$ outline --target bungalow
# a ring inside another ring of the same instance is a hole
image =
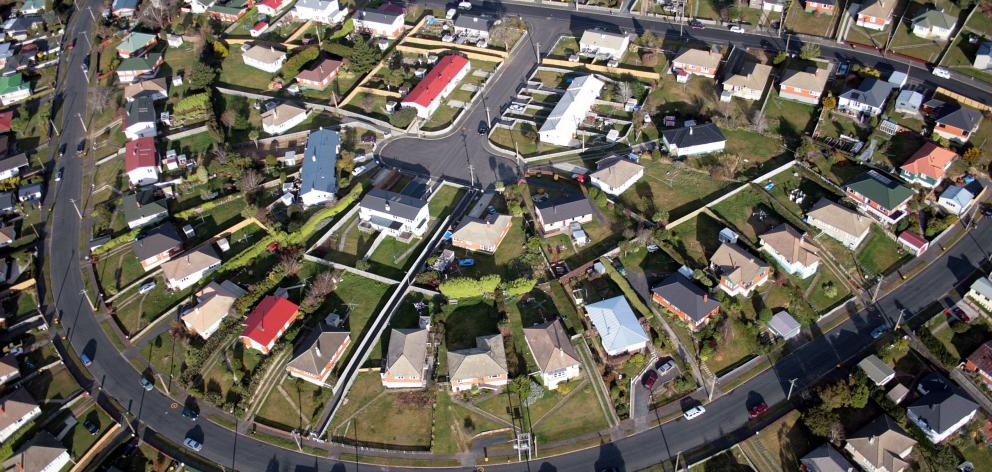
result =
[[[206,340],[219,328],[223,320],[229,315],[236,299],[248,293],[230,281],[219,283],[213,281],[195,294],[196,304],[190,311],[182,315],[181,319],[188,331]]]
[[[908,115],[919,116],[921,107],[923,102],[923,96],[919,91],[911,90],[902,90],[897,97],[894,109],[896,112]]]
[[[955,103],[946,103],[939,100],[931,100],[924,105],[924,110],[932,110],[935,124],[933,132],[953,142],[962,144],[968,142],[972,134],[977,132],[983,117],[981,112],[972,108],[964,107]]]
[[[29,39],[29,35],[44,26],[45,22],[41,15],[26,15],[9,18],[3,25],[4,32],[8,39],[16,41],[25,41]]]
[[[933,373],[920,380],[917,389],[921,396],[918,400],[907,408],[907,418],[912,422],[935,444],[943,441],[965,426],[976,414],[978,405],[940,374]]]
[[[512,218],[508,215],[500,214],[492,214],[481,218],[467,217],[463,218],[452,234],[451,240],[453,246],[476,252],[491,254],[495,253],[499,246],[510,230],[513,224]]]
[[[298,0],[290,14],[291,17],[303,22],[312,21],[328,25],[333,25],[341,22],[347,14],[347,9],[341,11],[338,0]]]
[[[452,54],[441,58],[427,74],[401,101],[401,106],[414,108],[421,119],[428,119],[441,104],[441,101],[454,91],[459,82],[466,76],[471,69],[470,62],[465,57]]]
[[[856,249],[867,236],[871,227],[871,220],[848,208],[822,197],[807,213],[805,220],[810,225],[819,229],[832,238],[840,242],[851,250]]]
[[[874,78],[867,78],[862,81],[858,87],[849,89],[842,93],[838,98],[837,108],[841,111],[854,115],[865,117],[872,117],[880,115],[884,111],[889,96],[896,87],[891,83]]]
[[[337,155],[340,149],[340,134],[336,131],[320,128],[319,130],[309,133],[300,175],[301,186],[298,194],[304,206],[308,207],[322,204],[333,200],[337,191],[336,170]]]
[[[579,53],[585,55],[599,57],[607,57],[617,61],[621,60],[629,47],[630,43],[630,39],[628,35],[621,33],[612,33],[597,29],[598,30],[585,30],[579,41]]]
[[[113,0],[111,8],[111,15],[117,18],[132,18],[137,11],[139,0]]]
[[[143,270],[147,272],[161,265],[169,260],[174,256],[181,252],[183,243],[174,225],[170,223],[164,223],[135,240],[132,245],[132,250]]]
[[[43,190],[43,183],[34,183],[32,184],[21,185],[18,189],[18,200],[21,202],[41,200]]]
[[[771,66],[748,61],[738,68],[737,72],[731,74],[724,80],[723,87],[723,91],[726,101],[730,101],[732,96],[748,100],[760,100],[763,94],[769,78],[772,68]]]
[[[429,326],[423,324],[421,327],[412,329],[391,329],[384,368],[380,374],[384,388],[426,388],[428,367],[427,363]]]
[[[242,57],[244,64],[269,73],[276,73],[281,69],[287,57],[286,53],[270,46],[255,45],[246,50]]]
[[[770,255],[776,263],[780,265],[786,273],[804,279],[808,278],[816,273],[820,260],[817,248],[801,233],[789,224],[783,223],[760,235],[761,249]]]
[[[782,13],[784,10],[784,0],[761,0],[761,9],[765,11]]]
[[[163,264],[162,268],[167,288],[174,291],[180,291],[190,287],[197,283],[205,276],[221,265],[221,261],[212,247],[206,244],[189,251]]]
[[[868,0],[857,13],[856,25],[868,29],[883,31],[891,22],[894,8],[898,2],[895,0]]]
[[[708,294],[695,283],[682,274],[677,272],[665,278],[659,285],[652,289],[652,300],[687,323],[692,330],[698,330],[707,324],[710,318],[719,312],[720,306],[718,301],[710,298]]]
[[[299,314],[299,306],[285,298],[268,294],[250,313],[245,319],[246,326],[239,337],[245,348],[257,350],[263,354],[268,354],[285,331],[296,319]]]
[[[57,472],[70,469],[69,465],[72,461],[68,450],[48,431],[43,430],[36,433],[12,455],[2,463],[2,470],[22,472],[26,471],[35,472]]]
[[[864,214],[874,217],[887,224],[895,224],[907,215],[907,207],[914,194],[913,190],[901,184],[894,179],[875,170],[869,171],[849,181],[844,187],[846,195],[858,203],[858,210]]]
[[[805,456],[800,459],[800,470],[808,472],[853,472],[857,470],[854,465],[849,462],[848,459],[829,443],[824,443]]]
[[[125,144],[125,170],[131,186],[141,186],[153,184],[159,181],[158,166],[158,158],[154,138],[150,137],[140,137],[130,141]]]
[[[581,362],[560,320],[555,319],[530,327],[524,328],[524,338],[541,374],[542,384],[546,390],[556,390],[559,383],[566,382],[581,375],[580,368]]]
[[[502,335],[496,335],[480,336],[476,337],[476,347],[468,349],[447,352],[448,374],[452,392],[459,392],[476,388],[498,389],[508,383],[508,373]]]
[[[604,349],[609,356],[617,356],[641,351],[645,348],[649,339],[625,297],[621,295],[608,299],[586,305],[586,313],[598,333]]]
[[[858,366],[864,373],[876,386],[881,387],[887,384],[895,378],[895,372],[893,368],[889,366],[877,356],[872,354],[859,361]]]
[[[986,388],[992,389],[992,341],[987,341],[979,346],[975,351],[968,356],[965,363],[965,369],[973,373],[977,374],[984,384]]]
[[[947,14],[940,10],[928,10],[911,19],[912,31],[915,36],[933,40],[945,41],[949,40],[957,21],[957,17]]]
[[[139,190],[134,193],[126,195],[123,199],[122,204],[124,215],[129,227],[133,229],[152,224],[162,220],[168,216],[168,210],[165,198],[160,196],[153,190]]]
[[[829,76],[829,70],[825,68],[810,68],[801,71],[790,69],[784,72],[780,81],[779,88],[780,97],[813,105],[818,104],[825,89]]]
[[[286,369],[291,376],[302,379],[318,386],[325,386],[333,368],[341,358],[351,341],[349,332],[326,331],[320,333],[313,342],[306,346],[287,364]]]
[[[535,204],[536,212],[540,230],[546,235],[555,234],[566,229],[573,223],[587,223],[592,221],[593,215],[592,206],[584,194],[573,194],[551,199],[547,199]]]
[[[22,153],[14,156],[3,158],[5,159],[0,160],[0,181],[19,176],[22,168],[27,168],[29,165],[26,154]]]
[[[342,61],[328,58],[324,58],[311,68],[300,72],[296,77],[296,81],[301,87],[316,90],[323,90],[327,88],[337,75]]]
[[[143,55],[157,43],[157,35],[133,31],[125,35],[117,47],[117,51],[120,58],[125,59]]]
[[[712,122],[700,125],[694,125],[680,128],[664,130],[662,134],[662,143],[668,153],[678,157],[701,155],[725,151],[726,138],[718,126]]]
[[[495,20],[491,17],[486,15],[474,15],[462,13],[454,20],[453,29],[454,34],[466,36],[470,38],[488,40],[490,35],[490,31]]]
[[[263,131],[271,135],[277,135],[285,133],[289,130],[301,124],[308,116],[308,110],[288,103],[280,103],[279,105],[261,114]]]
[[[672,62],[672,71],[678,71],[680,70],[689,75],[696,75],[708,78],[715,78],[717,71],[722,60],[722,54],[718,52],[690,48],[682,51]]]
[[[19,363],[15,354],[9,353],[0,358],[0,385],[4,385],[20,377]]]
[[[828,15],[834,15],[836,0],[805,0],[804,5],[804,10],[808,13],[822,13]]]
[[[41,408],[35,401],[31,395],[25,388],[20,388],[7,395],[0,399],[0,444],[6,441],[19,430],[41,415]]]
[[[749,297],[753,290],[767,282],[771,273],[771,268],[763,261],[753,256],[735,243],[723,243],[717,250],[710,259],[710,269],[720,277],[719,288],[731,296],[743,295]]]
[[[574,78],[568,88],[555,105],[550,114],[539,130],[539,141],[565,147],[572,145],[573,137],[582,122],[605,86],[605,82],[591,74]]]
[[[124,84],[132,83],[144,79],[149,79],[154,78],[157,73],[158,69],[164,61],[161,53],[151,53],[146,55],[128,58],[121,61],[116,70],[119,81]]]
[[[363,197],[359,204],[359,213],[360,225],[363,229],[381,232],[402,239],[408,239],[412,237],[421,237],[427,232],[430,217],[428,201],[378,188],[374,188]]]
[[[905,230],[900,233],[897,238],[897,242],[908,252],[919,258],[929,247],[929,243],[925,238],[909,230]]]
[[[387,3],[375,10],[363,9],[358,10],[352,18],[355,31],[376,37],[397,38],[403,32],[404,26],[404,15],[402,9]]]
[[[971,208],[972,204],[978,201],[978,197],[984,192],[983,186],[976,180],[964,185],[950,185],[940,195],[937,202],[940,207],[949,213],[960,217]]]
[[[966,295],[969,299],[973,301],[987,310],[992,311],[992,281],[987,277],[980,277],[974,281]]]
[[[631,187],[644,176],[644,167],[629,160],[618,156],[613,156],[597,161],[597,170],[589,175],[591,184],[609,195],[620,195]]]
[[[168,98],[168,91],[166,79],[165,77],[141,81],[126,85],[124,89],[124,98],[128,103],[140,98],[147,98],[153,101],[163,100]]]
[[[21,73],[19,72],[10,75],[0,76],[0,105],[7,106],[24,100],[31,96],[31,87],[30,83],[24,81]]]
[[[256,8],[259,13],[269,16],[274,16],[289,4],[284,0],[263,0],[257,4]]]
[[[917,442],[910,435],[899,426],[897,422],[884,413],[846,439],[845,449],[863,470],[881,472],[900,472],[910,469],[911,464],[908,458]]]
[[[124,134],[128,140],[135,140],[146,137],[153,138],[157,135],[157,118],[154,103],[150,98],[138,98],[126,104],[125,111],[125,116],[123,122]]]

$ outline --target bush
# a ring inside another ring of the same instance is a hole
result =
[[[486,275],[479,279],[475,279],[468,277],[461,277],[451,278],[440,284],[439,290],[446,298],[457,299],[478,296],[493,293],[499,286],[501,279],[500,275]]]
[[[518,278],[500,285],[502,289],[505,297],[509,298],[528,293],[533,290],[536,285],[536,280],[525,278]]]

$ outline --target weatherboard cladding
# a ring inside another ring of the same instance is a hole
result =
[[[427,108],[442,92],[448,85],[463,69],[469,65],[469,61],[464,57],[456,55],[447,55],[440,59],[427,75],[418,83],[402,101],[404,103],[414,103]]]
[[[913,195],[913,191],[907,187],[900,184],[895,179],[882,175],[875,171],[869,171],[851,180],[846,186],[852,191],[866,198],[890,211],[895,209]]]
[[[414,221],[422,208],[428,204],[427,200],[418,199],[405,195],[377,188],[374,188],[364,196],[360,203],[360,207],[382,213],[389,214],[405,221]]]
[[[169,223],[165,223],[147,232],[145,236],[135,241],[132,246],[135,255],[140,262],[158,255],[166,251],[181,247],[182,241],[173,224]]]
[[[706,124],[667,130],[663,132],[664,139],[668,144],[673,145],[679,148],[689,148],[723,141],[727,140],[718,127],[713,123],[706,123]]]
[[[929,392],[921,397],[914,403],[907,409],[928,424],[931,429],[939,433],[946,431],[962,419],[976,410],[978,405],[938,374],[931,374],[919,382],[921,386]]]
[[[332,193],[337,191],[335,174],[337,155],[340,137],[337,131],[323,129],[309,133],[301,170],[301,185],[300,196],[314,190]]]
[[[720,303],[714,299],[707,296],[706,292],[693,282],[681,274],[676,272],[665,278],[652,292],[689,317],[693,322],[698,323],[703,320],[716,309],[720,307]]]
[[[584,195],[578,194],[579,195],[565,196],[554,199],[545,200],[535,205],[541,220],[545,226],[549,226],[559,222],[566,221],[582,217],[592,213],[592,207],[588,200]]]

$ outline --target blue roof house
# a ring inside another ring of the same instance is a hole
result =
[[[340,147],[340,134],[334,130],[321,129],[310,133],[304,155],[300,177],[301,181],[300,198],[305,207],[319,205],[333,200],[337,191],[336,168],[337,157]]]
[[[624,296],[619,296],[586,305],[587,315],[592,322],[599,334],[602,344],[608,355],[615,356],[637,352],[645,348],[648,341],[648,337]]]

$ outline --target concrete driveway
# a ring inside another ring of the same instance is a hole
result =
[[[658,379],[650,390],[644,386],[643,380],[648,371],[655,370],[658,365],[663,364],[673,358],[669,356],[664,356],[653,361],[634,382],[633,402],[631,413],[631,418],[638,418],[647,416],[650,412],[650,406],[652,399],[652,393],[659,391],[664,390],[664,386],[678,378],[681,374],[678,364],[664,375],[660,375]]]

